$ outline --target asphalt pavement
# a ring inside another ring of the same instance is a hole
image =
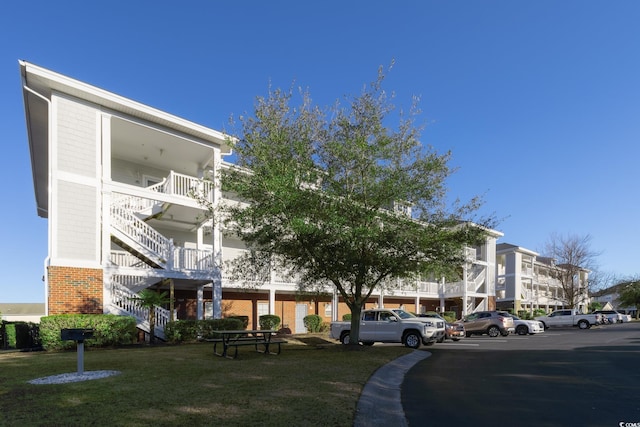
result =
[[[637,361],[640,354],[640,321],[629,324],[604,326],[582,331],[574,328],[553,329],[535,336],[512,336],[493,339],[486,336],[469,338],[459,343],[451,343],[414,351],[379,368],[367,382],[358,403],[354,423],[355,427],[426,425],[427,419],[429,425],[493,425],[500,424],[526,426],[640,426],[640,393],[636,385],[640,383]]]

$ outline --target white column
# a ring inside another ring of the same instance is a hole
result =
[[[333,295],[332,298],[332,321],[338,321],[339,296],[337,290],[334,289]]]
[[[218,319],[222,318],[222,303],[221,305],[222,297],[222,288],[221,281],[219,278],[214,280],[212,283],[212,294],[213,318]]]
[[[197,289],[197,320],[204,320],[204,285],[200,285]]]
[[[221,273],[222,259],[222,234],[219,223],[213,218],[211,219],[212,233],[213,263],[212,301],[213,303],[213,318],[217,319],[222,317],[222,277]],[[219,181],[219,174],[215,173],[215,183],[213,193],[213,198],[212,203],[215,208],[221,199],[221,184]],[[219,166],[220,153],[219,150],[214,149],[213,155],[215,160],[215,164],[216,170]]]
[[[275,296],[276,292],[274,288],[270,288],[269,291],[269,314],[276,314],[275,311]]]
[[[463,298],[462,296],[463,302],[463,306],[462,310],[463,316],[467,315],[468,313],[467,308],[468,304],[467,287],[467,268],[466,264],[463,268]]]

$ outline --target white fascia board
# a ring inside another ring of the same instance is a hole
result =
[[[19,61],[24,77],[25,75],[27,85],[47,96],[53,91],[62,92],[107,108],[163,125],[169,128],[175,129],[221,146],[223,154],[231,151],[229,144],[230,137],[223,133],[181,118],[146,105],[71,78],[24,61]]]

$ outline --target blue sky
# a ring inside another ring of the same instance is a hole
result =
[[[453,154],[451,165],[460,169],[448,182],[451,195],[465,199],[478,194],[485,194],[484,212],[496,212],[503,241],[539,251],[552,233],[591,235],[601,270],[623,277],[640,274],[638,216],[640,193],[635,170],[640,156],[640,2],[634,0],[442,1],[203,1],[30,1],[7,0],[0,5],[0,156],[3,277],[0,283],[0,302],[44,302],[43,264],[47,251],[47,223],[36,215],[18,64],[22,59],[204,125],[223,131],[230,116],[252,111],[256,96],[266,95],[269,86],[287,88],[294,84],[308,88],[316,104],[325,105],[360,90],[364,84],[374,79],[378,66],[395,62],[384,87],[396,93],[395,105],[407,109],[414,94],[421,97],[424,143]]]

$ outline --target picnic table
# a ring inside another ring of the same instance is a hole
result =
[[[271,354],[276,355],[281,353],[281,345],[287,341],[280,339],[274,339],[272,336],[278,332],[275,330],[216,330],[211,332],[213,332],[221,336],[221,338],[209,339],[205,340],[209,342],[213,342],[214,346],[214,354],[218,356],[237,359],[238,353],[238,347],[243,346],[253,346],[257,352],[261,352],[265,354]],[[235,347],[235,352],[232,358],[228,353],[230,347]],[[222,352],[218,352],[218,345],[222,345]],[[277,347],[276,351],[273,350]]]

